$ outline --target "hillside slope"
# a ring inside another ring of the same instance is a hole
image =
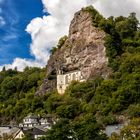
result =
[[[106,126],[118,123],[128,123],[121,131],[121,134],[115,134],[108,140],[117,140],[124,139],[128,140],[132,139],[136,140],[140,140],[140,62],[140,33],[139,22],[136,17],[136,13],[132,13],[127,17],[120,16],[118,17],[110,17],[107,19],[102,16],[92,7],[86,7],[76,14],[71,24],[69,36],[61,38],[57,46],[51,50],[52,55],[51,56],[47,68],[43,69],[35,68],[27,68],[22,72],[17,72],[17,70],[5,70],[5,67],[0,74],[0,124],[9,124],[10,122],[16,124],[22,120],[29,113],[33,113],[42,116],[50,114],[60,120],[47,133],[45,138],[43,140],[65,140],[72,138],[76,140],[106,140],[108,139],[104,133],[103,133]],[[63,96],[59,95],[57,91],[47,92],[56,87],[56,73],[58,69],[62,69],[65,72],[72,71],[78,68],[87,76],[87,81],[81,82],[73,81],[69,87],[66,90]],[[81,45],[78,45],[77,41],[82,36],[86,39],[81,44],[82,38],[80,41]],[[38,93],[43,96],[36,96],[35,92],[42,83],[42,85]],[[95,31],[91,34],[92,37],[85,35],[86,31],[91,31]],[[96,34],[101,38],[94,38]],[[87,48],[87,55],[85,55],[85,48]],[[86,25],[86,24],[92,28],[90,30]],[[88,55],[89,55],[88,61],[83,61],[87,59]],[[41,81],[46,77],[43,83]],[[97,53],[97,49],[101,50]]]

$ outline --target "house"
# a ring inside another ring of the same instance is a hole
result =
[[[38,139],[39,138],[47,136],[46,135],[46,130],[45,129],[41,129],[36,127],[33,129],[32,135],[33,134],[34,139]]]
[[[10,132],[12,128],[9,126],[1,126],[0,129],[0,140],[4,138],[5,137],[7,137],[9,132]]]
[[[33,139],[37,139],[43,137],[45,137],[47,129],[46,131],[46,129],[34,127],[34,128],[23,129],[17,128],[13,128],[11,132],[7,134],[6,140],[7,139],[8,140],[12,140],[21,139],[26,136],[31,137]]]
[[[22,123],[20,123],[18,127],[6,126],[0,127],[0,140],[7,139],[5,140],[10,140],[21,139],[26,136],[28,136],[32,138],[33,139],[37,139],[46,135],[46,133],[50,128],[51,130],[52,125],[56,123],[57,120],[52,116],[53,115],[48,114],[43,117],[39,117],[39,116],[32,114],[27,115],[25,118],[24,118]]]
[[[50,124],[51,123],[47,120],[49,119],[43,118],[42,117],[39,121],[41,126],[45,126]]]
[[[47,115],[43,117],[39,120],[40,124],[40,126],[35,126],[38,127],[42,127],[44,129],[48,129],[46,130],[51,129],[52,125],[54,125],[56,123],[57,119],[52,116],[53,115],[48,114]]]
[[[0,127],[0,139],[3,139],[1,140],[5,139],[9,140],[22,139],[24,137],[24,133],[23,132],[20,128],[16,127],[12,127],[8,126],[10,127]]]
[[[24,130],[26,130],[36,127],[40,127],[44,129],[51,129],[52,125],[56,123],[57,119],[55,119],[52,115],[48,114],[43,117],[39,117],[33,114],[29,114],[28,116],[23,119],[23,123],[20,123],[19,126],[21,128]]]
[[[13,128],[9,134],[10,137],[11,135],[11,139],[10,140],[22,139],[25,135],[22,129],[16,127],[14,128]]]
[[[41,117],[39,121],[41,126],[46,126],[49,125],[47,126],[52,125],[55,123],[55,120],[52,115],[48,114],[46,116],[42,117]]]
[[[33,127],[35,128],[23,129],[23,131],[24,135],[28,137],[29,138],[30,137],[32,139],[38,139],[42,137],[45,137],[46,135],[46,130],[42,128]]]
[[[82,82],[86,80],[84,78],[81,71],[79,70],[72,71],[67,73],[64,73],[60,70],[59,69],[57,76],[57,89],[59,94],[64,94],[64,93],[66,89],[70,84],[72,81],[77,81]]]
[[[23,119],[23,123],[19,124],[19,127],[27,127],[31,128],[37,125],[39,125],[39,117],[33,114],[29,114],[28,116]]]
[[[8,133],[11,131],[11,127],[7,126],[4,126],[0,127],[0,137],[4,136],[2,135]]]

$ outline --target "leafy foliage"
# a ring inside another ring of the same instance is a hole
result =
[[[52,55],[59,49],[63,46],[68,37],[66,35],[62,37],[61,37],[58,42],[57,46],[52,48],[50,51],[50,52]]]
[[[118,140],[122,139],[131,140],[139,140],[140,138],[140,118],[133,118],[128,125],[123,127],[121,130],[120,134],[119,135],[115,133],[113,134],[109,140]]]
[[[36,97],[34,97],[34,93],[37,89],[37,87],[41,84],[43,79],[45,75],[45,69],[35,68],[28,68],[28,67],[23,71],[25,72],[18,72],[14,70],[5,70],[1,72],[0,73],[1,80],[0,89],[0,117],[0,123],[7,123],[11,120],[16,121],[14,120],[19,121],[26,115],[30,112],[34,112],[37,108],[42,107],[40,100]]]
[[[93,25],[105,31],[106,32],[105,45],[110,67],[114,70],[108,79],[104,79],[100,76],[94,78],[94,80],[89,80],[82,83],[76,82],[72,82],[65,92],[63,96],[59,96],[57,92],[47,93],[43,96],[39,97],[35,96],[34,94],[38,87],[41,83],[45,75],[45,69],[33,68],[27,68],[22,72],[17,72],[17,70],[5,70],[5,67],[0,74],[0,124],[12,121],[18,122],[19,121],[30,112],[42,115],[50,113],[60,119],[47,134],[46,138],[42,138],[42,140],[64,140],[70,139],[81,140],[102,140],[107,139],[105,135],[102,132],[103,127],[108,124],[112,124],[117,123],[116,114],[122,114],[130,118],[137,117],[137,119],[121,131],[122,137],[129,136],[125,139],[131,139],[135,135],[135,139],[139,139],[139,126],[140,108],[140,38],[140,31],[138,27],[138,21],[134,12],[127,17],[110,17],[106,19],[101,15],[92,7],[88,7],[83,10],[92,14]],[[66,35],[65,37],[61,38],[56,48],[51,52],[53,53],[62,47],[67,39]],[[119,135],[114,134],[111,138],[113,140],[121,139]],[[56,78],[56,73],[52,73],[49,77],[51,81]],[[133,131],[134,135],[130,133]]]

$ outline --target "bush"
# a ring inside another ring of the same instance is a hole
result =
[[[127,110],[127,114],[131,117],[140,117],[140,104],[132,104],[134,105],[130,105]]]

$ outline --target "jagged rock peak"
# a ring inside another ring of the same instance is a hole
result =
[[[41,90],[38,91],[44,92],[48,91],[53,88],[56,87],[56,77],[53,79],[49,79],[50,75],[54,75],[57,74],[57,70],[63,67],[65,71],[70,72],[74,70],[80,70],[84,78],[87,79],[93,78],[98,75],[105,77],[109,74],[109,69],[107,66],[108,62],[108,58],[106,56],[106,49],[104,45],[105,42],[104,39],[106,35],[105,32],[96,27],[93,26],[92,14],[83,8],[75,14],[73,19],[70,24],[69,33],[68,37],[65,42],[50,58],[48,62],[47,69],[48,69],[45,80],[41,87]]]
[[[81,23],[85,23],[85,21],[89,21],[91,23],[92,22],[91,18],[92,18],[90,13],[85,10],[83,9],[85,8],[82,9],[74,14],[74,17],[71,22],[69,30],[69,36],[70,36],[74,33],[82,30],[84,28],[82,26],[84,25]]]

